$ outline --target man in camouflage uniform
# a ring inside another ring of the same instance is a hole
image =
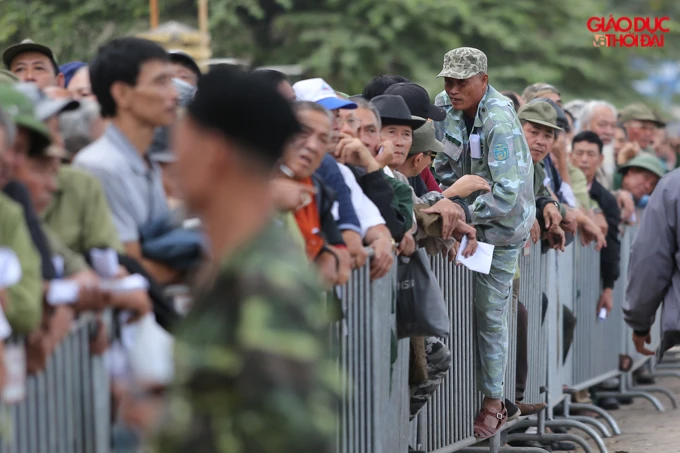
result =
[[[270,177],[284,146],[300,128],[287,102],[272,87],[236,69],[216,68],[200,80],[197,93],[177,127],[175,145],[178,160],[179,178],[188,208],[202,217],[211,247],[211,271],[204,276],[190,312],[175,330],[176,380],[167,411],[169,419],[163,425],[156,442],[157,452],[277,453],[281,452],[322,453],[331,451],[335,425],[336,381],[324,342],[327,332],[317,275],[311,269],[304,254],[271,219],[273,211],[269,183]],[[267,134],[260,133],[262,123],[269,125]],[[266,103],[267,109],[256,108]]]
[[[496,246],[489,275],[477,274],[475,299],[477,334],[477,386],[485,396],[482,410],[475,422],[475,435],[479,438],[492,437],[508,417],[502,400],[504,379],[508,348],[508,329],[507,320],[512,284],[520,251],[527,239],[535,218],[535,203],[533,191],[533,165],[520,123],[510,101],[488,84],[486,55],[478,49],[464,47],[452,50],[445,55],[443,69],[438,77],[445,77],[445,90],[436,97],[435,105],[443,107],[447,112],[446,120],[438,124],[443,136],[444,150],[435,160],[435,170],[444,188],[452,186],[461,176],[471,174],[481,176],[490,184],[491,192],[472,194],[467,199],[471,215],[471,222],[477,229],[477,237]]]

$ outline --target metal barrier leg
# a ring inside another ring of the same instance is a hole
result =
[[[612,437],[612,435],[604,424],[598,420],[594,418],[586,416],[580,416],[570,415],[568,416],[559,416],[554,418],[557,420],[572,420],[586,424],[590,424],[599,430],[604,438],[608,438]]]
[[[614,435],[621,435],[622,432],[618,424],[614,418],[608,412],[601,408],[597,406],[588,404],[572,403],[570,408],[581,410],[589,410],[598,413],[611,426]]]
[[[598,435],[596,431],[589,426],[577,421],[566,419],[560,420],[547,420],[544,422],[544,426],[549,427],[567,427],[579,429],[584,432],[593,439],[601,453],[608,453],[607,449],[602,438]],[[558,434],[541,434],[539,428],[539,434],[526,435],[534,438],[521,438],[513,437],[517,434],[512,434],[508,436],[508,440],[536,440],[541,441],[543,440],[542,436],[554,436]],[[537,426],[538,421],[526,420],[516,424],[513,429],[527,428]],[[564,438],[558,439],[546,439],[545,440],[568,440]],[[574,436],[580,439],[583,439],[578,436]]]
[[[577,435],[571,434],[510,434],[508,437],[508,441],[537,441],[541,442],[568,441],[576,443],[583,449],[585,453],[593,453],[592,449],[585,439]]]
[[[661,393],[665,395],[669,398],[674,409],[678,409],[678,402],[674,394],[669,390],[663,387],[657,386],[641,386],[637,387],[634,387],[630,390],[639,390],[644,392],[648,392]]]
[[[643,391],[627,390],[620,392],[598,392],[597,394],[600,396],[604,396],[616,398],[624,398],[628,397],[633,398],[642,398],[646,399],[652,403],[659,413],[665,411],[663,404],[654,396],[649,393]]]
[[[499,453],[548,453],[548,451],[544,449],[535,447],[499,447]],[[463,453],[488,453],[489,449],[485,447],[469,447],[457,451]]]
[[[654,377],[673,377],[680,378],[680,372],[670,371],[654,371],[650,374]]]

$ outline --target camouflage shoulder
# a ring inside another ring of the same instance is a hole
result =
[[[451,106],[451,103],[449,98],[445,91],[441,91],[435,98],[434,105],[441,107],[444,107]]]

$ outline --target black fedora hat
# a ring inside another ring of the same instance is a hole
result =
[[[414,130],[426,123],[426,119],[411,115],[411,113],[405,101],[401,96],[393,95],[381,95],[372,99],[371,102],[376,108],[380,114],[381,120],[383,126],[392,125],[400,125],[411,126]]]
[[[387,88],[385,95],[399,95],[404,99],[412,115],[424,118],[428,118],[434,121],[442,121],[446,118],[446,114],[445,110],[432,104],[430,100],[428,92],[421,86],[415,83],[397,83]]]

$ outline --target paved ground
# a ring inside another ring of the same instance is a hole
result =
[[[666,395],[655,394],[664,405],[666,411],[662,413],[658,412],[647,400],[637,398],[632,406],[624,406],[619,410],[611,412],[624,434],[604,440],[609,453],[680,453],[680,409],[674,411]],[[675,393],[680,400],[680,378],[659,378],[656,383],[667,388]],[[597,448],[591,443],[594,453],[598,452]]]

